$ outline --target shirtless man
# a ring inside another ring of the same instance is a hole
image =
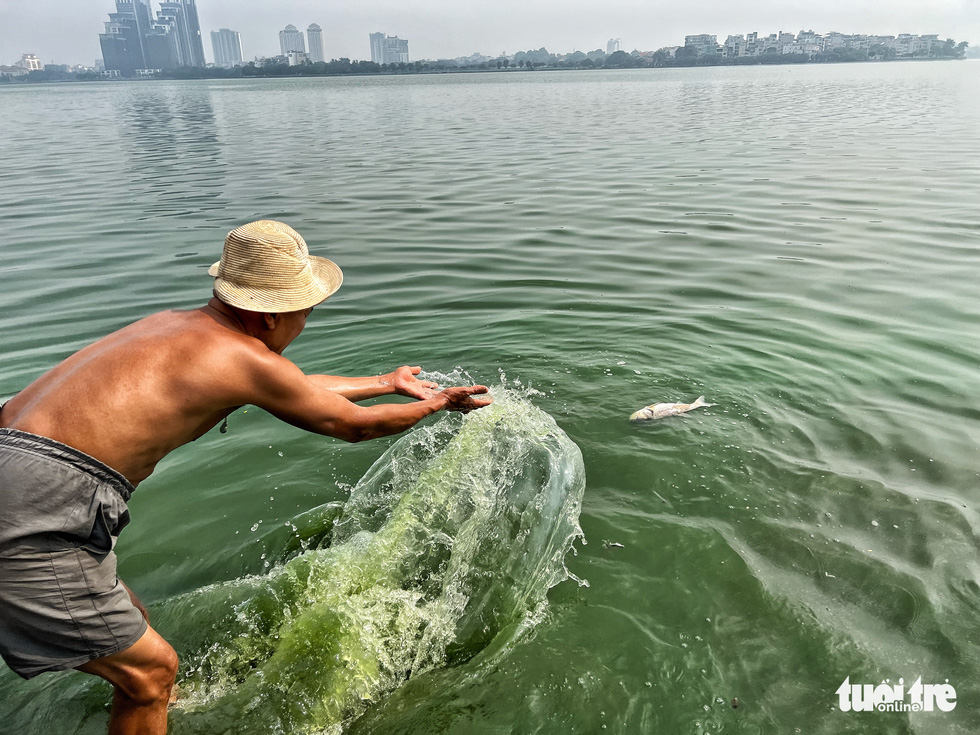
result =
[[[126,505],[132,491],[170,451],[201,436],[242,405],[253,404],[302,429],[354,442],[399,433],[439,410],[469,411],[489,404],[484,385],[444,389],[415,377],[421,368],[403,366],[385,376],[354,378],[306,374],[280,354],[301,333],[312,309],[340,287],[343,273],[330,260],[310,256],[300,235],[280,222],[259,221],[234,229],[226,239],[221,261],[211,267],[215,296],[201,309],[157,313],[111,334],[76,353],[29,385],[0,408],[0,653],[11,668],[26,679],[43,672],[73,668],[102,677],[115,687],[108,732],[149,735],[166,732],[167,707],[178,666],[174,649],[148,625],[144,608],[116,576],[115,539],[130,519]],[[354,402],[391,393],[416,398],[415,402],[361,406]]]

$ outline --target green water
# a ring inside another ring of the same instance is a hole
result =
[[[980,300],[975,286],[980,258],[980,78],[976,61],[657,71],[45,86],[0,90],[0,400],[9,396],[71,351],[147,312],[202,303],[225,231],[261,216],[285,220],[345,270],[345,286],[319,310],[287,355],[309,372],[368,375],[408,363],[522,391],[582,449],[587,479],[579,520],[585,536],[563,560],[572,577],[482,637],[449,640],[421,670],[375,686],[362,706],[309,708],[309,690],[351,683],[314,654],[339,643],[322,617],[320,647],[303,656],[268,653],[269,627],[249,631],[242,645],[265,649],[277,681],[301,682],[293,691],[252,681],[255,697],[237,701],[222,682],[244,680],[233,653],[241,624],[224,615],[239,593],[259,604],[291,573],[355,553],[330,544],[351,492],[394,439],[351,445],[304,434],[253,408],[231,416],[229,434],[212,433],[166,459],[132,499],[133,522],[119,541],[120,574],[149,604],[154,623],[176,642],[188,697],[171,719],[182,732],[267,731],[328,731],[340,723],[349,733],[972,733],[980,729],[980,449]],[[77,673],[48,675],[27,683],[0,669],[0,720],[22,733],[103,731],[110,690]],[[953,712],[842,713],[834,691],[842,684],[920,678],[957,689]],[[683,417],[633,426],[625,418],[648,403],[700,396],[719,405]],[[309,615],[331,592],[320,587],[269,607],[269,615]],[[435,595],[437,542],[421,540],[416,589]],[[525,572],[509,585],[490,586],[491,603],[510,600]],[[344,641],[411,640],[347,632]]]
[[[330,536],[301,544],[303,552],[267,574],[215,585],[164,605],[164,626],[177,646],[190,652],[181,685],[181,705],[173,714],[172,732],[339,732],[373,703],[408,680],[445,665],[465,663],[482,651],[515,645],[546,611],[546,590],[568,577],[562,558],[581,531],[577,523],[586,478],[580,451],[546,414],[499,385],[493,405],[462,420],[452,416],[406,436],[392,446],[356,486],[339,514],[330,505],[310,511],[318,519],[332,521]],[[288,523],[294,538],[303,538],[294,522]]]

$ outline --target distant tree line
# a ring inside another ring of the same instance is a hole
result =
[[[881,44],[874,44],[868,50],[844,48],[813,54],[783,54],[772,48],[763,55],[729,58],[716,54],[699,54],[694,47],[678,47],[673,56],[664,50],[648,53],[617,51],[609,55],[599,49],[586,53],[579,51],[560,56],[550,53],[544,48],[519,52],[511,58],[506,57],[469,63],[452,60],[406,62],[385,64],[341,58],[325,62],[308,62],[292,66],[281,63],[258,65],[254,62],[230,68],[212,67],[185,67],[158,73],[155,77],[166,79],[240,78],[261,77],[440,73],[460,71],[487,71],[491,70],[524,71],[556,69],[606,69],[779,64],[831,63],[912,58],[959,59],[965,56],[969,44],[948,39],[940,44],[934,44],[928,53],[919,52],[898,56],[895,50]],[[0,83],[76,81],[91,81],[104,78],[97,72],[75,73],[56,67],[16,76],[0,73]]]
[[[98,72],[73,72],[60,69],[44,69],[42,70],[32,70],[25,74],[16,75],[0,73],[0,83],[58,82],[77,81],[94,81],[102,78]]]
[[[893,49],[881,44],[874,44],[867,50],[852,48],[836,48],[829,51],[809,54],[800,54],[796,53],[784,54],[772,47],[761,55],[730,58],[715,54],[700,55],[694,47],[679,47],[672,58],[665,50],[658,51],[648,57],[650,63],[643,63],[639,65],[656,67],[779,64],[860,62],[873,60],[920,59],[960,59],[964,57],[968,46],[968,42],[957,43],[951,38],[940,44],[935,44],[928,52],[920,51],[899,56]]]

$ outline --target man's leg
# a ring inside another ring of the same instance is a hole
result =
[[[178,662],[175,650],[149,626],[145,633],[135,644],[121,652],[92,661],[76,668],[80,671],[99,676],[114,685],[114,694],[109,723],[109,735],[165,735],[167,727],[167,707],[176,677]]]

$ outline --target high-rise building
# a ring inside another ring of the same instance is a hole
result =
[[[181,66],[204,66],[205,60],[195,0],[168,0],[162,3],[155,22],[152,17],[149,4],[143,0],[116,0],[116,12],[109,15],[110,20],[105,23],[105,32],[99,35],[106,71],[117,71],[124,76],[132,76],[140,69],[169,69]]]
[[[613,39],[609,39],[607,43],[607,48],[606,52],[608,56],[620,50],[621,39],[615,38]]]
[[[294,25],[290,24],[283,30],[279,32],[281,54],[285,56],[292,51],[306,53],[306,48],[303,33],[297,29]]]
[[[173,25],[162,21],[158,20],[144,36],[145,68],[150,69],[170,69],[185,65],[182,59],[177,28]]]
[[[379,64],[404,63],[409,62],[408,41],[397,37],[390,37],[382,32],[369,34],[372,61]]]
[[[184,4],[187,15],[187,25],[189,37],[189,45],[191,46],[194,66],[204,66],[206,62],[204,54],[203,39],[196,4],[196,0],[184,0]]]
[[[396,37],[387,37],[385,40],[385,52],[388,63],[409,63],[408,40]]]
[[[243,58],[240,35],[239,33],[228,29],[221,29],[210,33],[214,55],[215,65],[228,68],[242,64]]]
[[[158,13],[157,24],[160,28],[155,30],[172,36],[176,51],[176,66],[204,66],[205,62],[203,45],[196,7],[194,0],[166,0],[161,3],[161,9]],[[162,30],[169,27],[169,31]]]
[[[309,58],[313,63],[325,61],[321,26],[313,22],[307,29],[307,38],[309,50]]]
[[[149,7],[140,0],[116,0],[116,12],[109,14],[109,21],[105,22],[104,32],[99,36],[106,70],[115,70],[126,76],[134,75],[136,69],[145,68],[144,35],[150,28],[151,22]]]
[[[380,64],[383,63],[385,33],[380,32],[379,32],[369,34],[371,57],[372,62]]]

